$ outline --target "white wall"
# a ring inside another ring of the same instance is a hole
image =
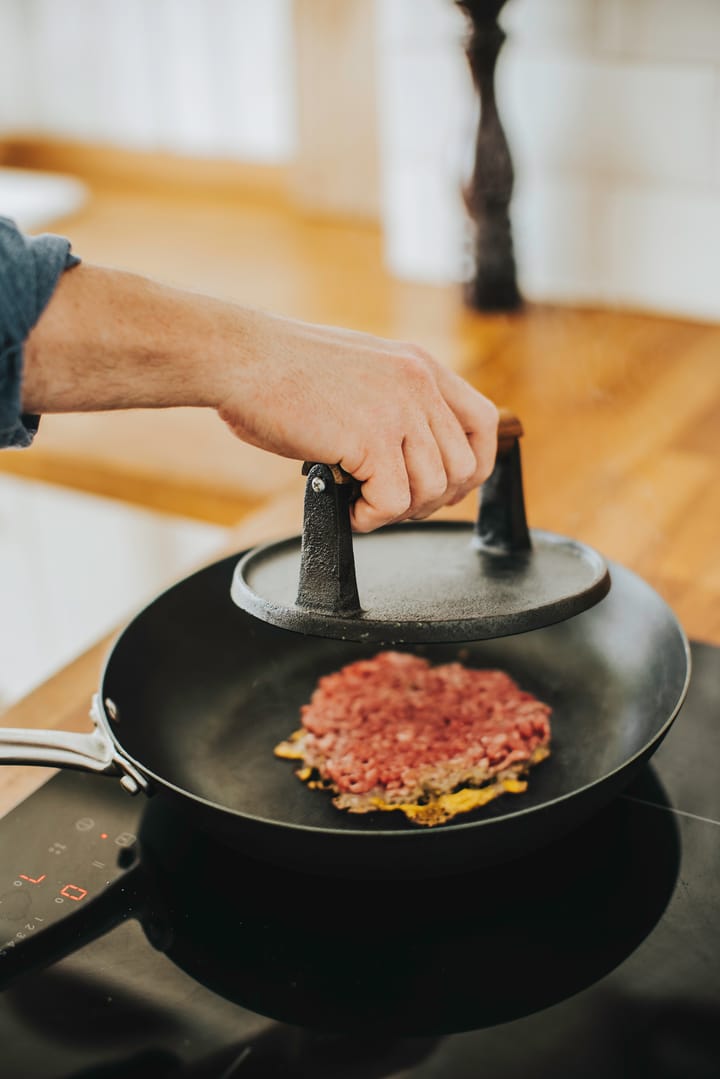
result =
[[[270,162],[287,160],[295,146],[291,0],[95,0],[0,0],[0,132],[42,132],[79,139],[107,141],[127,147]]]
[[[500,81],[502,107],[519,174],[514,216],[525,289],[533,295],[624,304],[713,320],[720,317],[720,5],[714,0],[601,0],[510,0],[505,21],[508,37]]]
[[[516,182],[512,211],[520,285],[527,299],[616,304],[711,320],[720,318],[720,2],[712,0],[509,0],[500,17],[508,36],[498,64],[498,103],[515,164]],[[469,226],[457,193],[458,186],[469,174],[467,131],[471,118],[469,73],[463,69],[463,21],[451,0],[376,0],[383,101],[384,214],[388,263],[401,277],[445,283],[466,277]]]
[[[439,284],[466,279],[471,270],[471,237],[460,189],[472,171],[478,107],[464,48],[467,20],[452,0],[376,0],[378,111],[381,170],[381,201],[387,265],[398,277]]]

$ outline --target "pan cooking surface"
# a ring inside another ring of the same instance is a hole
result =
[[[396,814],[349,815],[334,808],[327,793],[310,790],[294,776],[295,763],[274,757],[273,747],[299,726],[300,706],[307,701],[319,677],[359,657],[375,655],[380,647],[308,637],[268,625],[237,609],[229,594],[235,556],[204,569],[164,593],[131,622],[111,651],[103,677],[102,695],[116,702],[121,720],[112,728],[123,749],[161,782],[230,812],[285,825],[349,832],[425,832]],[[648,585],[629,571],[610,564],[612,584],[609,596],[591,610],[560,624],[516,636],[465,644],[399,646],[438,663],[458,659],[470,666],[502,668],[522,686],[552,706],[552,756],[532,771],[526,794],[504,796],[480,810],[431,831],[456,830],[474,822],[493,822],[571,795],[608,777],[659,740],[681,705],[687,686],[689,656],[685,637],[669,609]]]

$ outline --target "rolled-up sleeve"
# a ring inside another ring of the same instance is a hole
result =
[[[31,237],[23,234],[12,220],[0,216],[0,448],[29,446],[38,428],[39,417],[21,413],[21,392],[25,341],[48,303],[63,272],[81,260],[71,252],[70,242],[63,237],[47,234]]]

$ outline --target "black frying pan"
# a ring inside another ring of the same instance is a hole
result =
[[[684,702],[690,673],[689,643],[673,612],[645,581],[619,565],[610,565],[612,586],[605,600],[567,621],[518,635],[479,642],[404,646],[440,663],[459,657],[468,665],[500,667],[552,706],[553,753],[532,772],[527,793],[503,796],[479,811],[430,830],[412,825],[397,813],[349,815],[335,809],[326,793],[309,790],[293,773],[293,763],[276,759],[272,748],[298,726],[300,706],[307,700],[319,676],[363,655],[373,655],[379,647],[306,636],[265,623],[238,609],[229,595],[236,555],[206,567],[163,593],[133,619],[109,651],[94,709],[97,730],[91,735],[52,731],[0,730],[0,762],[65,766],[123,777],[123,785],[165,799],[238,850],[274,862],[325,874],[418,877],[465,870],[512,859],[570,831],[622,789],[660,744]]]

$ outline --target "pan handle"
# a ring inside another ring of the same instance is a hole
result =
[[[360,614],[362,610],[357,587],[349,512],[351,504],[359,495],[360,483],[338,465],[329,465],[305,461],[301,472],[307,477],[298,587],[296,603],[301,608],[349,617]],[[524,430],[519,419],[511,410],[501,408],[499,412],[497,453],[493,472],[480,489],[480,506],[472,537],[473,548],[493,556],[519,554],[532,548],[525,512],[519,442]]]
[[[67,767],[82,771],[110,775],[121,775],[121,786],[133,794],[148,787],[147,780],[131,763],[118,753],[103,721],[97,696],[94,695],[90,714],[94,722],[94,731],[87,733],[50,729],[0,728],[0,766],[14,764],[63,768]]]

